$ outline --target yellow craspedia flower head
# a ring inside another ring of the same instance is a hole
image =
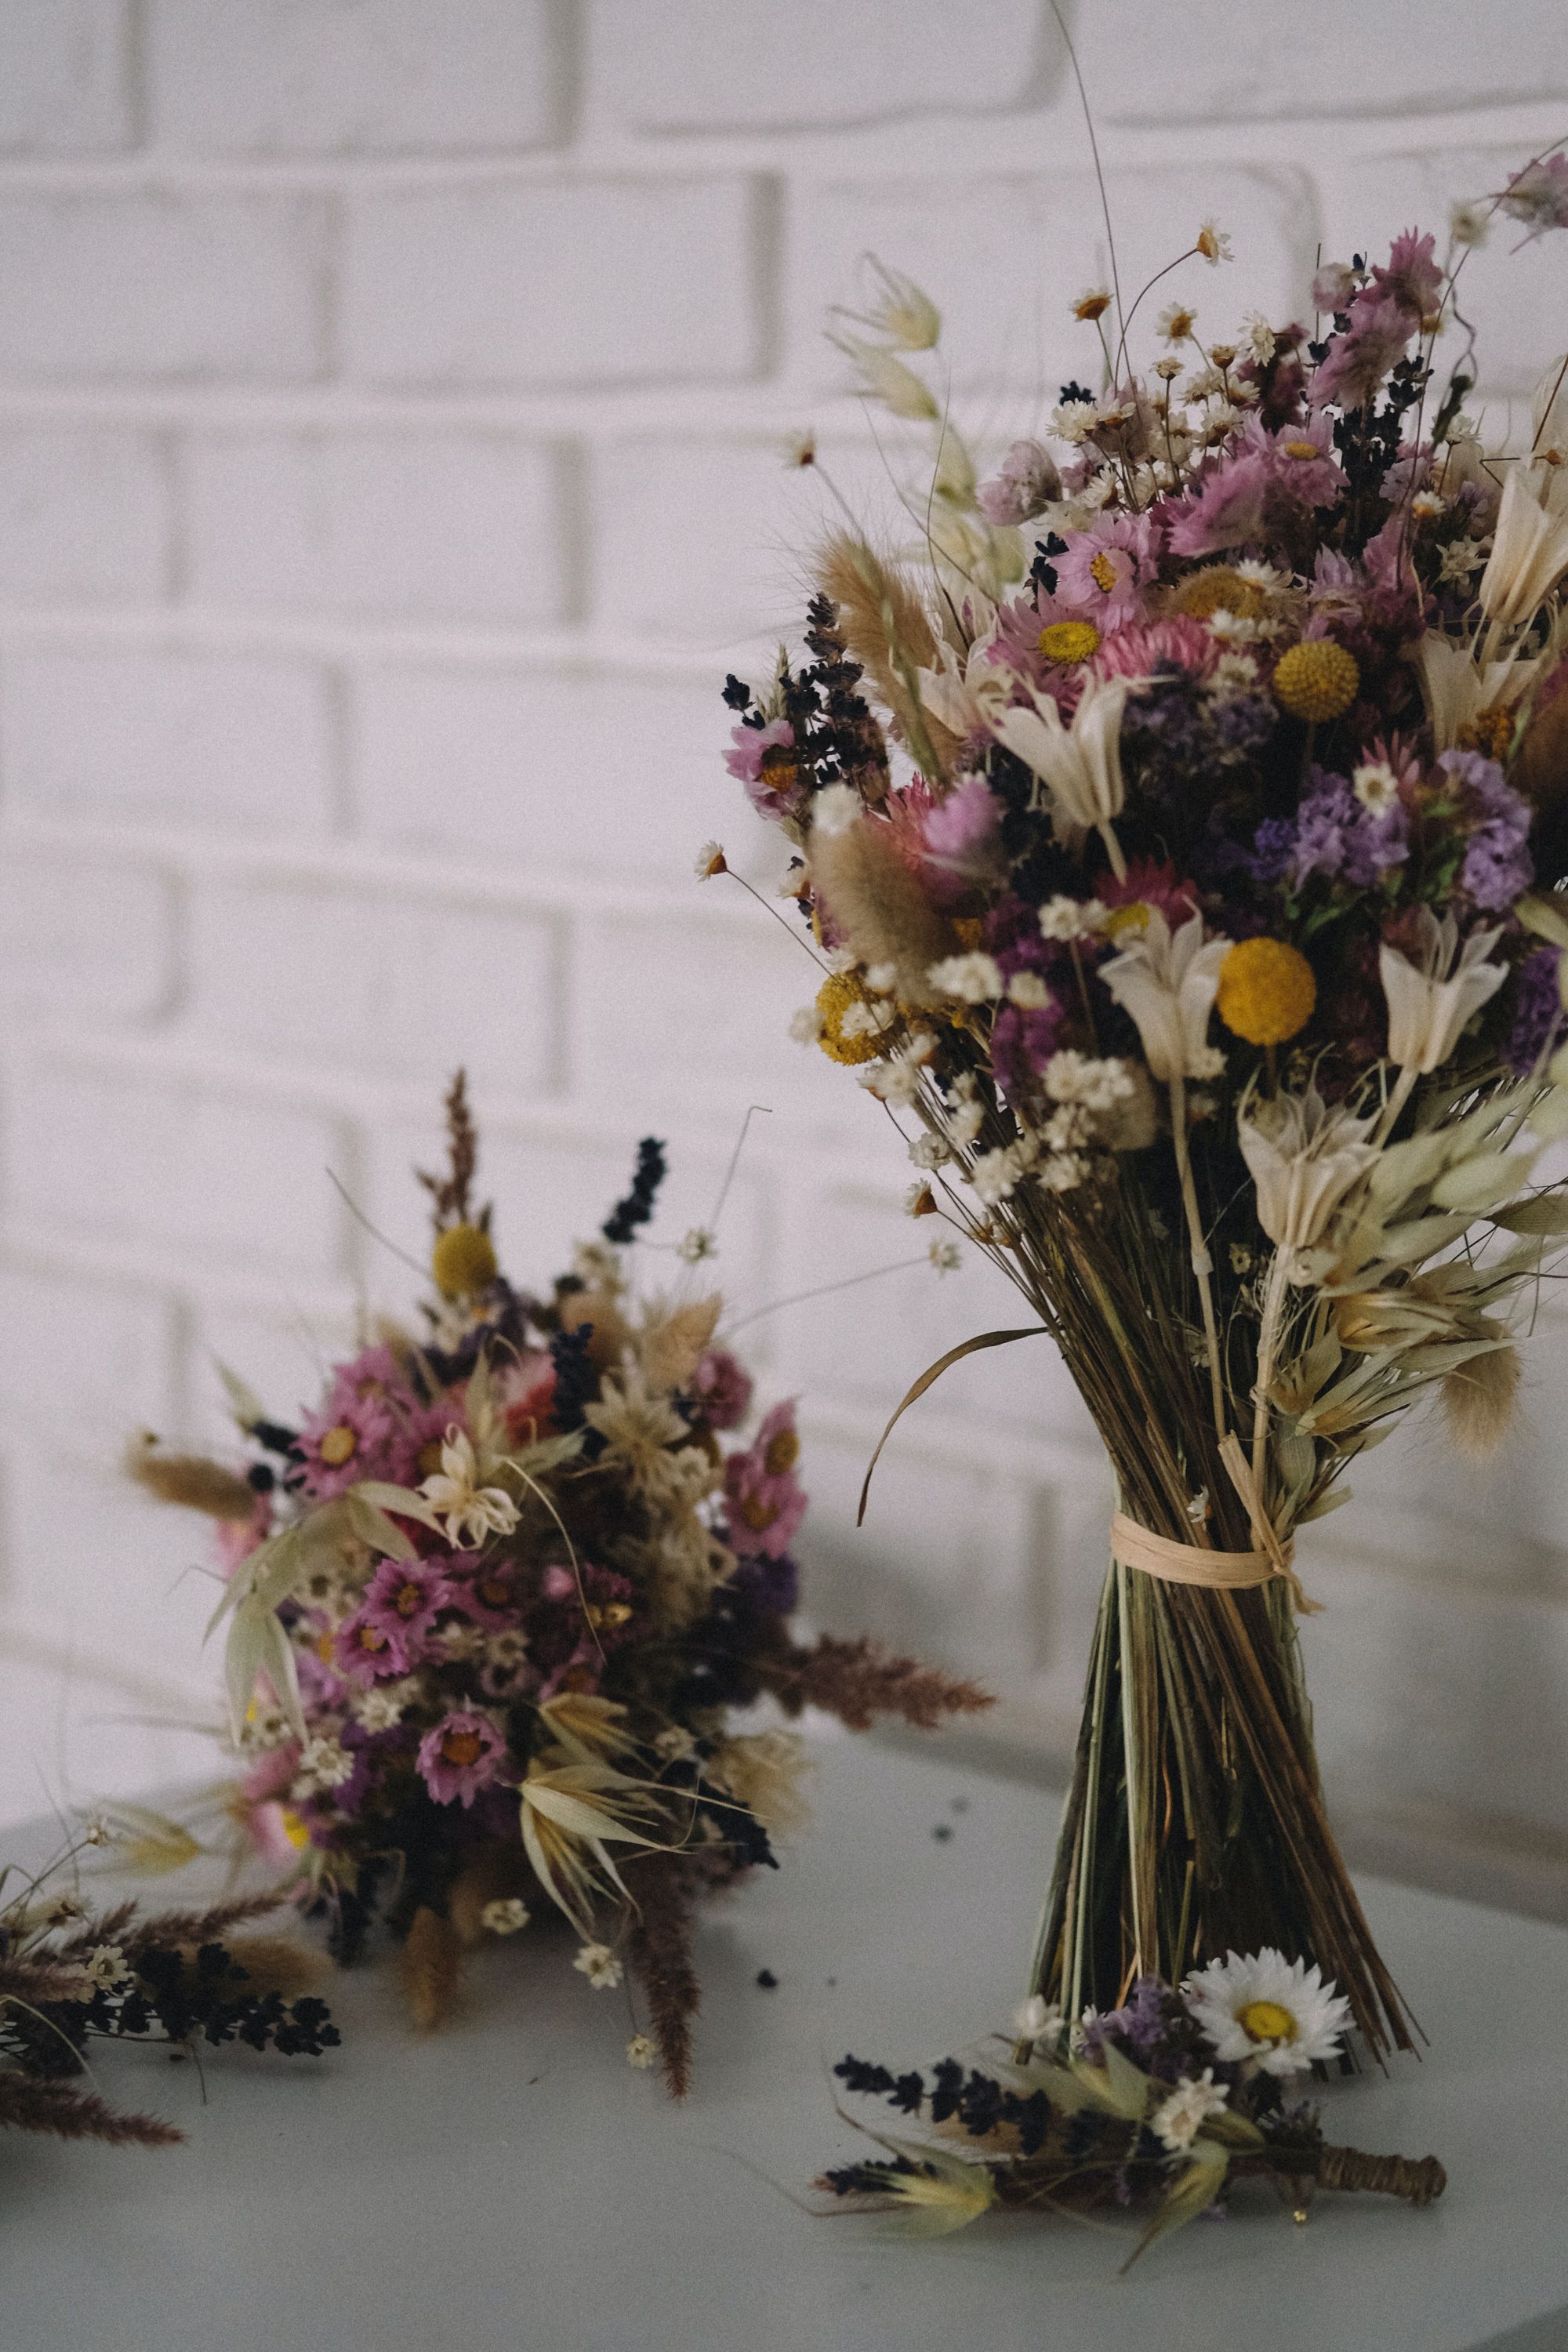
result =
[[[1207,620],[1222,609],[1242,618],[1258,618],[1265,606],[1262,591],[1257,584],[1244,580],[1229,566],[1210,565],[1186,578],[1173,597],[1173,611],[1200,622]]]
[[[1353,704],[1360,686],[1360,667],[1353,655],[1331,639],[1303,639],[1281,656],[1275,671],[1273,683],[1276,698],[1289,714],[1305,722],[1324,722],[1342,717]]]
[[[823,984],[815,1002],[818,1021],[818,1042],[824,1053],[839,1064],[855,1065],[876,1059],[883,1050],[880,1037],[857,1025],[846,1035],[843,1024],[852,1008],[865,1006],[871,1002],[862,985],[849,973],[832,973]]]
[[[1315,1007],[1317,992],[1314,973],[1306,958],[1290,944],[1261,936],[1234,945],[1221,965],[1216,1002],[1220,1018],[1234,1034],[1257,1046],[1278,1045],[1297,1035],[1305,1027]]]
[[[1038,651],[1047,660],[1062,664],[1077,664],[1089,659],[1098,650],[1101,642],[1100,632],[1093,623],[1085,621],[1061,621],[1047,625],[1040,633],[1037,641]]]
[[[447,1297],[470,1297],[487,1290],[495,1280],[499,1270],[496,1251],[489,1234],[479,1226],[465,1222],[452,1225],[439,1234],[432,1251],[431,1272],[437,1288]]]

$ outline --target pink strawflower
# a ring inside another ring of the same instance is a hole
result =
[[[795,741],[790,722],[780,718],[758,729],[738,724],[731,731],[732,749],[723,755],[730,773],[742,782],[752,804],[765,816],[775,821],[796,806],[801,794],[793,761],[767,761],[767,753],[792,751]]]
[[[459,1801],[466,1810],[471,1806],[477,1793],[499,1780],[509,1760],[506,1740],[490,1717],[472,1710],[455,1710],[424,1737],[417,1753],[417,1767],[434,1801],[444,1805]]]
[[[1273,481],[1295,501],[1315,508],[1334,505],[1346,488],[1345,478],[1333,450],[1331,422],[1321,414],[1271,431],[1256,417],[1249,417],[1242,429],[1241,446],[1258,450],[1265,457]]]
[[[442,1609],[452,1606],[457,1597],[444,1560],[419,1559],[405,1562],[384,1559],[368,1586],[359,1612],[367,1623],[377,1627],[404,1647],[405,1654],[413,1659],[422,1654],[427,1636]]]
[[[1152,512],[1137,516],[1107,511],[1088,530],[1076,536],[1067,553],[1054,560],[1061,598],[1080,604],[1097,622],[1105,613],[1129,614],[1156,579],[1161,526]]]
[[[1181,556],[1198,557],[1262,541],[1266,535],[1268,503],[1274,479],[1267,458],[1258,450],[1238,450],[1219,459],[1205,475],[1195,497],[1177,511],[1169,533],[1172,551]]]
[[[1357,291],[1356,278],[1346,264],[1335,262],[1321,266],[1312,280],[1311,292],[1315,311],[1337,315],[1346,312]]]
[[[975,501],[989,522],[999,528],[1016,527],[1036,517],[1061,495],[1061,480],[1056,462],[1047,449],[1036,439],[1016,440],[1006,451],[996,475],[976,486]]]
[[[742,1557],[759,1554],[776,1559],[784,1554],[805,1516],[808,1497],[794,1475],[800,1448],[795,1423],[795,1402],[792,1399],[774,1407],[764,1419],[750,1449],[730,1455],[725,1464],[727,1517],[732,1549]]]
[[[405,1675],[414,1664],[403,1634],[370,1614],[363,1604],[341,1624],[332,1641],[332,1660],[337,1670],[348,1682],[361,1686]],[[301,1666],[309,1664],[309,1653],[301,1656]]]
[[[1373,267],[1373,277],[1377,286],[1418,322],[1436,312],[1442,290],[1442,273],[1435,258],[1435,236],[1412,229],[1402,234],[1392,245],[1388,265]]]
[[[739,1426],[750,1410],[753,1386],[752,1379],[733,1355],[722,1348],[710,1348],[700,1360],[693,1379],[693,1392],[711,1430],[721,1433]]]
[[[1001,810],[983,775],[963,777],[927,811],[922,826],[922,843],[926,861],[965,885],[1001,881],[1005,875],[1000,835]]]
[[[1500,207],[1512,217],[1529,225],[1530,234],[1522,242],[1529,243],[1550,228],[1568,227],[1568,155],[1561,151],[1547,158],[1531,163],[1509,179]]]
[[[1094,896],[1108,908],[1142,905],[1161,912],[1173,932],[1190,919],[1200,904],[1195,883],[1179,877],[1173,864],[1146,856],[1130,860],[1125,876],[1119,880],[1107,868],[1093,879]]]
[[[1347,330],[1332,338],[1328,352],[1310,382],[1309,401],[1314,410],[1331,404],[1350,411],[1369,404],[1396,362],[1403,356],[1419,321],[1393,296],[1368,287],[1352,302]]]
[[[304,1462],[304,1489],[315,1501],[333,1498],[359,1481],[384,1474],[386,1453],[395,1433],[395,1424],[385,1396],[372,1394],[357,1396],[336,1385],[323,1408],[303,1419],[298,1440]]]
[[[1201,678],[1212,674],[1222,650],[1216,639],[1199,622],[1181,614],[1150,623],[1131,622],[1108,635],[1089,666],[1097,677],[1122,676],[1138,678],[1152,677],[1160,667],[1175,667]]]

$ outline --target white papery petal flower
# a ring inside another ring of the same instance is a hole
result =
[[[1491,621],[1509,629],[1531,621],[1568,568],[1568,468],[1564,465],[1521,462],[1511,467],[1503,485],[1492,550],[1477,592],[1483,610]]]
[[[1321,1239],[1336,1208],[1377,1157],[1377,1148],[1367,1140],[1376,1121],[1358,1118],[1342,1107],[1329,1108],[1311,1086],[1302,1095],[1281,1094],[1237,1115],[1238,1143],[1257,1190],[1257,1212],[1262,1229],[1279,1248],[1293,1251],[1309,1248]]]
[[[1424,905],[1415,914],[1420,935],[1418,963],[1386,944],[1380,949],[1379,970],[1388,1008],[1388,1056],[1396,1066],[1426,1076],[1447,1061],[1466,1024],[1505,982],[1508,967],[1485,961],[1502,934],[1500,927],[1475,930],[1460,946],[1456,919],[1449,913],[1440,920]]]
[[[1223,936],[1205,940],[1203,918],[1196,913],[1173,934],[1163,911],[1151,907],[1145,929],[1101,969],[1100,978],[1136,1024],[1151,1074],[1164,1083],[1176,1076],[1210,1077],[1223,1066],[1223,1056],[1207,1044],[1207,1030],[1218,987],[1220,968],[1232,943]]]
[[[1069,847],[1089,829],[1110,823],[1121,811],[1126,794],[1120,753],[1120,731],[1131,682],[1118,677],[1085,685],[1069,726],[1064,725],[1057,702],[1047,695],[1034,695],[1031,708],[1014,706],[992,716],[989,723],[997,740],[1025,763],[1050,794],[1054,828]]]
[[[1478,664],[1468,648],[1436,632],[1427,633],[1417,650],[1416,662],[1436,751],[1455,749],[1462,731],[1485,709],[1515,701],[1528,687],[1539,665],[1535,661],[1510,657]]]
[[[1226,2092],[1215,2084],[1212,2066],[1197,2079],[1184,2078],[1149,2119],[1149,2126],[1168,2150],[1176,2153],[1189,2148],[1201,2126],[1211,2116],[1224,2111],[1228,2104]]]
[[[1187,1977],[1181,1989],[1188,2008],[1223,2062],[1253,2062],[1263,2071],[1280,2077],[1305,2071],[1313,2063],[1335,2058],[1351,2016],[1349,2001],[1322,1980],[1321,1967],[1286,1959],[1278,1949],[1267,1947],[1251,1956],[1231,1953]]]
[[[468,1434],[455,1423],[449,1424],[441,1448],[441,1470],[426,1478],[418,1490],[438,1516],[445,1517],[447,1537],[456,1549],[476,1549],[488,1534],[509,1535],[518,1524],[519,1508],[502,1488],[478,1485],[479,1470],[473,1444]]]

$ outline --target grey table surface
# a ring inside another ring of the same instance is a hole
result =
[[[1065,2219],[994,2218],[942,2242],[895,2242],[863,2217],[813,2218],[787,2195],[856,2145],[834,2113],[828,2067],[847,2048],[903,2064],[932,2060],[1008,2021],[1050,1852],[1057,1805],[1042,1792],[860,1740],[818,1750],[814,1830],[769,1872],[709,1910],[700,1934],[704,1991],[696,2091],[680,2108],[626,2063],[624,1994],[594,1992],[567,1965],[571,1946],[524,1936],[484,1957],[461,2025],[423,2041],[408,2034],[384,1966],[340,1978],[331,1990],[344,2046],[323,2061],[276,2061],[228,2049],[207,2063],[205,2105],[194,2070],[150,2050],[109,2048],[99,2068],[112,2095],[162,2111],[191,2134],[172,2151],[108,2150],[0,2135],[0,2343],[6,2352],[1011,2352],[1016,2346],[1119,2351],[1563,2352],[1568,2346],[1568,1932],[1378,1883],[1363,1889],[1385,1954],[1432,2039],[1429,2056],[1329,2088],[1330,2133],[1368,2149],[1443,2157],[1448,2195],[1425,2214],[1374,2198],[1322,2199],[1301,2228],[1267,2198],[1157,2247],[1126,2280],[1115,2275],[1127,2240]],[[46,1840],[8,1839],[12,1856]]]

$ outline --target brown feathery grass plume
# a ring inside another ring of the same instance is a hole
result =
[[[101,2097],[60,2082],[7,2070],[0,2072],[0,2126],[54,2135],[64,2139],[95,2139],[116,2146],[165,2147],[182,2142],[185,2135],[174,2126],[151,2116],[113,2110]]]
[[[103,1943],[121,1943],[130,1959],[149,1947],[171,1950],[226,1940],[231,1928],[269,1916],[279,1908],[279,1897],[274,1893],[229,1900],[200,1910],[168,1911],[142,1919],[134,1902],[128,1902],[86,1923],[59,1946],[62,1956],[83,1952]]]
[[[398,1959],[401,1988],[414,2022],[421,2031],[431,2032],[447,2021],[456,2010],[461,1969],[462,1948],[451,1922],[426,1905],[416,1912]]]
[[[437,1235],[449,1224],[470,1221],[470,1196],[478,1159],[478,1135],[468,1103],[466,1069],[457,1070],[445,1100],[449,1165],[444,1176],[416,1170],[416,1179],[432,1197],[432,1222]],[[476,1221],[482,1226],[488,1226],[488,1209]]]
[[[685,2097],[690,2084],[691,2021],[700,2006],[700,1990],[691,1950],[692,1918],[700,1889],[700,1873],[689,1860],[680,1855],[662,1854],[641,1857],[630,1880],[637,1901],[628,1933],[627,1952],[632,1969],[647,1999],[667,2086],[673,2098]]]
[[[640,1351],[643,1369],[652,1388],[662,1391],[684,1388],[689,1384],[700,1359],[711,1341],[722,1306],[721,1295],[678,1306],[667,1314],[655,1314],[645,1328]]]
[[[868,966],[889,964],[897,970],[899,1001],[910,1006],[924,1006],[935,1001],[928,976],[931,966],[952,953],[958,942],[950,924],[931,905],[898,851],[887,824],[863,818],[836,835],[814,828],[808,849],[811,879],[821,905],[858,958]]]
[[[243,1969],[246,1990],[259,1994],[276,1992],[288,2002],[314,1990],[324,1979],[329,1970],[322,1954],[286,1934],[272,1934],[241,1937],[229,1942],[226,1947],[232,1959]],[[195,1948],[181,1948],[183,1958],[194,1959]]]
[[[218,1463],[205,1456],[161,1452],[156,1436],[145,1432],[128,1447],[123,1464],[130,1477],[161,1501],[193,1509],[222,1521],[239,1522],[248,1520],[255,1513],[258,1497],[246,1481]]]
[[[936,635],[921,600],[895,562],[883,562],[865,541],[841,531],[826,541],[816,567],[817,584],[837,608],[837,634],[897,722],[907,744],[925,772],[927,761],[920,756],[927,747],[934,783],[949,770],[959,749],[957,739],[921,705],[913,673],[935,666]]]
[[[465,1865],[453,1885],[448,1903],[448,1920],[461,1946],[476,1946],[485,1936],[482,1914],[490,1903],[525,1895],[531,1875],[521,1851],[498,1843],[484,1849]]]
[[[1473,1460],[1486,1457],[1501,1444],[1512,1424],[1517,1411],[1521,1369],[1518,1349],[1510,1346],[1474,1357],[1447,1375],[1441,1384],[1441,1402],[1447,1429],[1461,1452]]]
[[[947,1675],[906,1656],[888,1655],[867,1635],[847,1640],[825,1634],[810,1649],[790,1645],[756,1663],[760,1677],[787,1715],[795,1717],[810,1704],[836,1716],[851,1730],[864,1731],[879,1714],[892,1714],[922,1731],[936,1729],[946,1716],[979,1714],[995,1704],[994,1696],[969,1681]]]

